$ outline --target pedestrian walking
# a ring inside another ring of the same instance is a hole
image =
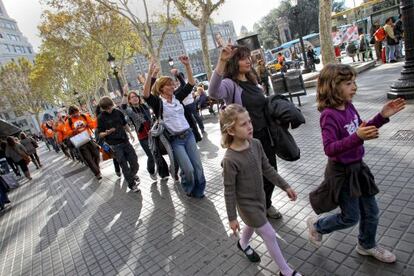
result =
[[[158,78],[152,88],[153,94],[150,93],[151,81],[151,77],[156,67],[154,63],[150,65],[148,77],[145,82],[144,86],[143,95],[145,100],[152,109],[156,117],[162,119],[165,126],[170,136],[169,140],[174,154],[174,158],[177,159],[180,168],[184,174],[181,180],[182,187],[187,196],[198,198],[203,198],[206,182],[199,151],[197,147],[194,135],[187,120],[184,115],[184,107],[182,103],[183,99],[192,92],[195,82],[188,56],[180,56],[180,62],[184,65],[187,75],[188,80],[187,84],[174,93],[175,87],[174,81],[171,77],[163,76]]]
[[[267,69],[263,60],[261,59],[260,59],[257,66],[256,71],[259,77],[260,83],[262,86],[264,90],[265,95],[268,96],[269,96],[269,86],[270,88],[269,81],[269,73]]]
[[[397,62],[396,57],[396,52],[397,46],[399,42],[394,33],[394,21],[393,17],[390,17],[386,19],[386,21],[384,27],[383,27],[386,34],[386,39],[385,39],[387,50],[387,61],[388,63],[392,63]]]
[[[124,94],[122,101],[121,107],[128,116],[133,124],[135,128],[139,142],[147,157],[147,170],[150,175],[151,179],[157,180],[157,177],[155,157],[151,151],[149,144],[149,132],[151,128],[152,124],[151,115],[149,109],[140,97],[135,91],[131,91],[131,92]],[[159,161],[159,162],[163,162],[162,168],[157,171],[161,178],[169,176],[168,167],[162,155],[156,157]]]
[[[24,146],[17,142],[15,137],[11,136],[10,136],[6,139],[7,143],[6,150],[5,152],[6,156],[12,159],[14,163],[18,165],[23,172],[25,176],[28,180],[32,180],[28,166],[29,163],[31,159]]]
[[[6,151],[7,143],[6,141],[0,141],[0,145],[1,149],[0,150],[2,154],[3,155],[4,155],[8,164],[12,169],[16,177],[21,177],[21,174],[18,165],[14,162],[12,158],[6,155]]]
[[[222,147],[226,149],[222,163],[223,171],[223,179],[226,208],[229,221],[229,225],[236,237],[240,229],[236,209],[245,224],[239,240],[237,246],[246,256],[252,262],[260,262],[260,257],[249,244],[252,235],[255,230],[262,238],[272,258],[278,266],[280,270],[279,275],[302,275],[290,267],[283,256],[278,244],[275,231],[267,219],[266,214],[266,201],[263,186],[263,178],[257,177],[259,175],[263,175],[273,184],[285,191],[288,196],[292,201],[296,200],[297,196],[295,192],[270,164],[259,140],[253,138],[253,128],[249,114],[244,107],[237,104],[231,104],[224,109],[220,114],[220,125],[222,137]]]
[[[99,181],[102,178],[99,165],[100,160],[100,156],[99,149],[95,142],[93,142],[92,137],[93,130],[96,128],[96,120],[92,118],[89,114],[85,113],[80,113],[78,106],[70,106],[68,109],[69,118],[67,120],[67,128],[70,133],[68,137],[75,140],[75,136],[80,140],[77,148],[83,161],[91,170]],[[72,141],[71,144],[76,147]]]
[[[43,166],[42,165],[40,162],[39,155],[38,157],[37,151],[38,145],[36,141],[32,138],[27,136],[24,132],[21,132],[19,136],[20,138],[20,143],[24,146],[27,153],[30,157],[37,169],[38,169]]]
[[[129,141],[127,133],[128,132],[133,142],[135,140],[126,121],[123,113],[119,109],[114,108],[114,104],[111,98],[105,96],[100,99],[99,105],[102,111],[98,117],[98,136],[106,141],[105,142],[109,144],[115,155],[129,188],[133,191],[136,192],[140,191],[138,187],[140,180],[138,176],[136,175],[139,169],[138,160],[135,150]]]
[[[275,149],[272,145],[272,138],[270,134],[269,125],[264,112],[266,104],[266,99],[261,88],[258,85],[258,81],[253,72],[250,57],[251,52],[247,47],[241,46],[239,47],[230,44],[222,48],[217,65],[210,80],[209,95],[216,99],[223,99],[227,105],[234,103],[240,104],[246,108],[249,113],[252,120],[253,128],[253,137],[261,141],[262,145],[271,165],[277,170],[277,166]],[[263,177],[266,200],[267,216],[271,218],[278,219],[283,216],[272,204],[272,196],[274,189],[274,184]]]
[[[307,51],[307,55],[309,68],[310,68],[312,72],[316,71],[316,65],[315,67],[316,59],[316,54],[313,49],[312,46],[309,46]]]
[[[387,102],[379,113],[370,122],[363,121],[352,103],[352,99],[358,89],[355,82],[356,72],[350,65],[336,64],[328,64],[321,72],[318,80],[317,95],[318,109],[321,113],[320,122],[323,144],[325,153],[328,157],[328,163],[325,170],[325,178],[321,185],[310,194],[311,205],[317,214],[333,210],[339,205],[341,212],[318,219],[312,216],[307,219],[310,243],[320,247],[323,234],[355,226],[359,221],[359,233],[356,251],[362,255],[369,255],[383,262],[390,263],[395,262],[396,258],[394,254],[377,244],[376,237],[379,211],[375,197],[379,190],[375,183],[374,178],[369,168],[363,161],[364,151],[364,141],[378,138],[378,129],[384,124],[388,122],[390,117],[405,108],[405,100],[399,99]]]

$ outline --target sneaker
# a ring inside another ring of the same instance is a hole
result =
[[[357,244],[356,249],[357,253],[361,255],[370,256],[372,256],[378,260],[385,263],[392,263],[396,261],[396,257],[393,253],[382,247],[377,245],[376,247],[369,249],[365,249],[359,244]]]
[[[116,171],[116,175],[119,177],[121,177],[121,172],[120,171]]]
[[[150,174],[150,178],[155,181],[156,179],[157,181],[157,176],[156,172],[152,174]]]
[[[134,184],[138,186],[140,183],[140,178],[136,175],[134,178],[134,180],[136,184]]]
[[[103,179],[102,178],[102,175],[100,173],[96,175],[96,179],[99,180]]]
[[[248,246],[243,250],[240,244],[240,241],[238,241],[237,244],[238,249],[242,251],[251,262],[260,262],[260,256],[249,246]]]
[[[132,186],[131,190],[134,192],[140,192],[140,190],[137,184],[133,185],[135,186]]]
[[[279,219],[282,218],[282,214],[273,206],[272,206],[268,208],[266,214],[267,212],[267,217],[275,219]]]
[[[321,246],[322,238],[322,234],[318,233],[314,225],[316,222],[318,217],[312,216],[307,219],[307,225],[309,233],[308,238],[311,243],[317,247],[319,247]]]

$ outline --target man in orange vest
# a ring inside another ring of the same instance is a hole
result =
[[[57,114],[57,119],[55,123],[55,139],[65,155],[69,158],[75,159],[73,155],[72,157],[69,152],[68,148],[65,142],[68,137],[70,133],[69,130],[66,129],[67,127],[65,120],[65,116],[60,113]]]
[[[99,149],[97,145],[92,141],[92,132],[97,126],[96,120],[92,118],[89,114],[85,113],[80,113],[79,108],[75,106],[70,106],[68,110],[69,117],[66,122],[67,133],[72,143],[75,141],[80,142],[76,145],[83,159],[98,180],[102,179],[102,178],[99,166],[100,158]],[[90,139],[85,139],[86,136]]]
[[[43,122],[41,126],[43,134],[48,143],[52,146],[57,153],[60,151],[59,148],[56,143],[55,138],[54,123],[52,119],[46,120],[48,121]]]

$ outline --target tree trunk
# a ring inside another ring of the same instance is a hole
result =
[[[207,29],[207,25],[206,21],[202,21],[199,28],[200,32],[200,35],[202,47],[203,58],[203,62],[205,70],[206,74],[207,72],[208,79],[210,79],[212,74],[211,64],[209,55],[208,46]]]
[[[321,48],[322,64],[334,63],[336,62],[335,57],[331,34],[332,30],[331,12],[332,8],[332,0],[319,0],[319,26],[320,36]]]

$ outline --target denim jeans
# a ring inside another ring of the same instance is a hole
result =
[[[134,179],[139,169],[138,160],[135,150],[132,145],[128,142],[115,145],[111,145],[111,147],[114,152],[116,158],[122,170],[124,176],[129,188],[132,188],[135,183]]]
[[[390,62],[392,60],[396,60],[395,54],[396,50],[396,45],[387,45],[388,52],[387,55],[387,62]]]
[[[154,157],[149,147],[148,139],[141,139],[143,140],[139,140],[140,144],[147,156],[147,170],[150,174],[154,174],[155,170],[155,164]]]
[[[376,196],[371,196],[351,197],[350,192],[349,185],[344,184],[339,197],[339,204],[341,211],[341,213],[322,218],[317,221],[315,225],[317,232],[324,234],[330,233],[334,231],[348,228],[354,226],[359,222],[359,234],[358,239],[361,246],[366,249],[370,249],[376,246],[376,241],[375,241],[378,222],[378,217],[379,211],[375,197]]]
[[[194,135],[190,128],[183,135],[174,137],[171,143],[175,158],[176,158],[180,167],[184,174],[184,178],[181,183],[184,191],[188,194],[191,194],[195,197],[203,197],[206,183],[199,151],[197,147]]]
[[[194,102],[187,105],[186,106],[190,111],[192,115],[195,119],[201,131],[204,131],[204,126],[203,121],[196,109],[196,105],[195,102]]]

